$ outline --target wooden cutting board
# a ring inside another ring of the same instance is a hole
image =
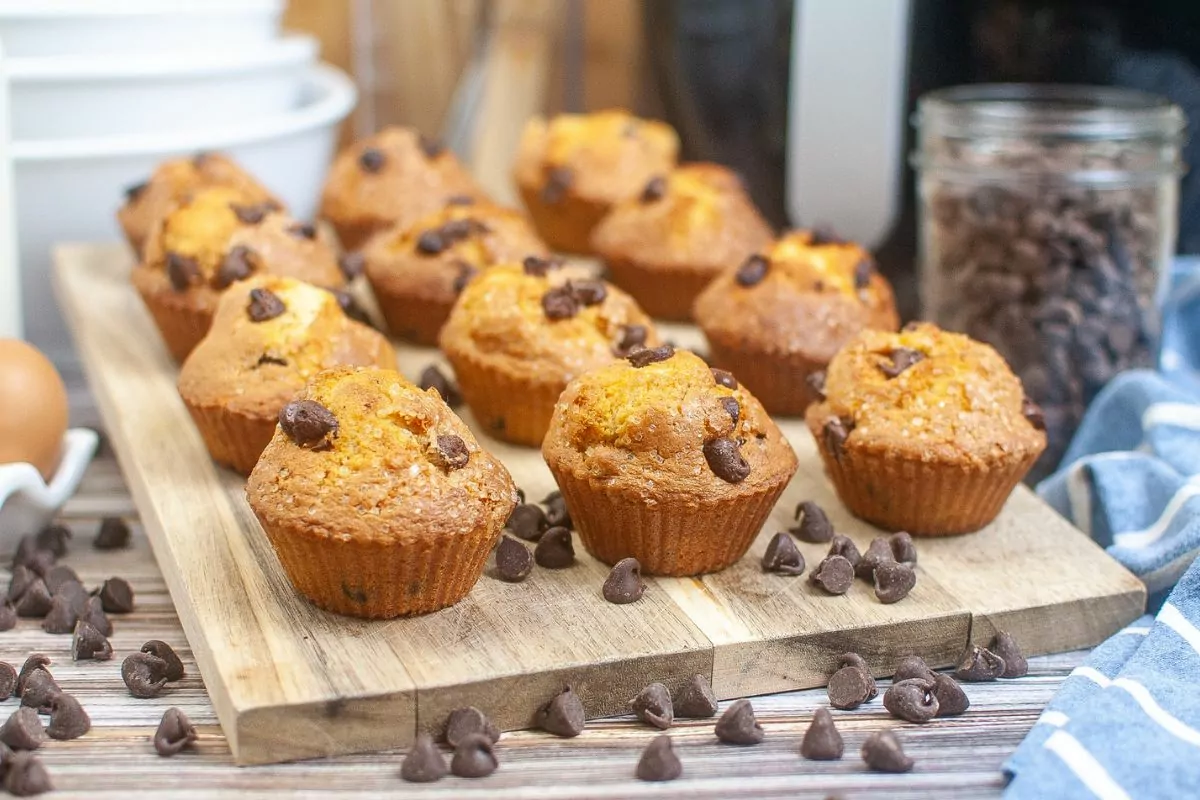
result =
[[[1145,599],[1142,583],[1023,487],[1014,493],[999,521],[974,535],[919,542],[918,587],[900,604],[882,605],[862,580],[844,597],[825,596],[802,579],[764,574],[757,564],[772,533],[789,526],[796,502],[813,498],[825,508],[837,528],[864,548],[879,531],[847,514],[831,491],[806,428],[799,420],[779,420],[798,454],[801,467],[751,551],[740,563],[722,573],[698,579],[651,579],[643,600],[625,607],[605,603],[599,591],[608,569],[578,548],[578,564],[562,571],[538,569],[521,585],[483,577],[467,598],[452,608],[420,618],[370,622],[337,616],[314,608],[293,591],[245,500],[241,478],[212,464],[175,388],[176,370],[128,279],[131,259],[123,245],[64,245],[56,251],[56,290],[86,365],[89,381],[215,707],[238,763],[263,763],[404,746],[420,728],[436,730],[452,708],[470,704],[484,709],[503,729],[529,727],[535,708],[569,683],[579,693],[591,718],[623,712],[630,697],[651,680],[677,687],[697,672],[707,675],[720,699],[822,685],[840,653],[854,649],[882,676],[903,656],[915,652],[937,666],[951,665],[969,642],[986,643],[997,628],[1010,631],[1029,655],[1093,646],[1141,613]],[[532,500],[555,488],[539,452],[490,440],[463,411],[479,439],[503,461]],[[412,379],[438,355],[435,351],[399,346],[400,369]],[[667,334],[680,344],[701,344],[696,330],[674,325]],[[799,544],[810,566],[821,560],[823,546]]]

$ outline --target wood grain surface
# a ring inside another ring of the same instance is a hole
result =
[[[59,294],[87,365],[90,384],[237,762],[258,763],[403,746],[420,726],[436,729],[452,707],[479,704],[505,729],[526,727],[535,708],[569,682],[580,694],[590,717],[619,713],[632,693],[652,679],[677,684],[698,671],[711,677],[718,695],[725,698],[820,685],[839,652],[859,649],[881,675],[914,649],[939,664],[950,664],[970,639],[974,612],[1028,636],[1027,651],[1037,653],[1095,644],[1141,612],[1141,584],[1021,488],[998,525],[980,534],[937,545],[921,542],[918,589],[902,603],[885,607],[863,584],[842,598],[816,594],[803,579],[762,574],[756,562],[773,530],[784,527],[797,499],[817,499],[840,529],[864,547],[879,532],[847,515],[830,492],[806,433],[793,421],[786,427],[801,460],[801,469],[751,555],[727,572],[697,580],[652,580],[644,600],[628,608],[606,604],[598,592],[606,570],[579,549],[579,563],[564,571],[537,570],[533,579],[513,587],[485,577],[459,606],[418,619],[366,622],[338,617],[313,608],[292,590],[244,499],[239,478],[212,466],[175,390],[175,374],[148,317],[127,282],[128,256],[121,247],[64,246],[57,252]],[[553,486],[539,453],[480,439],[504,461],[532,499]],[[400,369],[413,378],[433,356],[433,352],[400,347]],[[684,345],[696,332],[673,328],[671,336]],[[820,548],[805,546],[805,556],[815,565]]]

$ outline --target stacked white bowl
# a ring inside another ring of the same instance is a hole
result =
[[[50,283],[51,249],[57,242],[117,240],[120,236],[114,215],[127,187],[144,180],[161,160],[205,151],[222,151],[231,155],[287,203],[295,216],[311,217],[336,141],[337,128],[356,102],[355,87],[341,71],[316,62],[318,46],[312,37],[281,34],[282,0],[0,0],[0,76],[7,84],[9,141],[0,148],[11,174],[25,338],[42,348],[68,375],[75,370],[73,348],[54,301]],[[0,331],[5,327],[4,238],[0,219]],[[0,218],[5,214],[5,165],[0,163]]]

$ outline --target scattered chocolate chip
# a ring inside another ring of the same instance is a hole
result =
[[[542,503],[546,508],[546,517],[550,526],[559,527],[573,528],[573,523],[561,492],[555,490],[542,499]]]
[[[561,569],[571,566],[574,562],[575,558],[571,531],[564,527],[550,527],[538,541],[534,551],[534,559],[539,566],[550,569]]]
[[[447,243],[442,236],[439,229],[430,229],[422,232],[417,238],[416,247],[417,252],[427,255],[438,255],[446,249]]]
[[[381,171],[385,164],[386,160],[385,154],[379,149],[367,147],[363,150],[358,159],[358,164],[363,171],[368,173],[375,174]]]
[[[527,547],[511,537],[503,536],[498,544],[495,554],[496,576],[507,582],[521,582],[531,573],[534,563],[532,555]]]
[[[674,780],[682,775],[682,765],[677,755],[674,751],[671,739],[667,734],[660,734],[650,741],[640,756],[635,772],[636,777],[641,780],[659,782]]]
[[[492,743],[486,735],[472,734],[464,738],[455,749],[450,766],[450,771],[456,776],[466,778],[481,778],[491,774],[498,768],[498,761],[495,755]]]
[[[48,657],[40,653],[34,653],[27,657],[19,673],[16,686],[15,694],[19,696],[23,693],[25,684],[29,676],[35,671],[39,669],[44,669],[52,663]]]
[[[89,660],[108,660],[112,658],[113,653],[111,645],[107,638],[86,621],[78,620],[73,632],[72,649],[72,657],[74,661]]]
[[[426,136],[425,134],[418,134],[418,144],[424,155],[429,159],[433,159],[439,156],[444,150],[444,146],[438,139]]]
[[[400,776],[404,781],[416,783],[425,783],[437,781],[446,775],[447,767],[443,756],[428,733],[422,731],[417,736],[412,746],[406,755],[401,767]]]
[[[111,636],[113,632],[112,624],[104,610],[99,597],[89,597],[86,601],[83,610],[79,613],[79,618],[87,622],[105,636]]]
[[[910,678],[892,684],[883,695],[883,706],[894,716],[909,722],[920,723],[928,722],[938,715],[939,702],[935,694],[935,685],[933,681],[922,678]]]
[[[573,183],[574,177],[572,170],[566,167],[556,167],[549,170],[546,175],[546,180],[541,191],[541,201],[547,204],[558,204],[565,198],[567,191]]]
[[[635,368],[642,368],[654,363],[665,361],[673,357],[676,349],[668,343],[657,347],[636,349],[627,356],[626,360]]]
[[[843,738],[836,728],[832,715],[828,708],[820,707],[814,711],[812,720],[803,738],[800,748],[800,753],[804,758],[812,760],[837,760],[843,756],[844,748]]]
[[[35,573],[22,563],[18,563],[13,566],[9,587],[7,593],[7,600],[14,601],[19,599],[38,577]]]
[[[45,527],[36,534],[34,542],[38,549],[52,552],[56,558],[63,558],[68,552],[68,543],[73,537],[71,530],[64,525],[53,524]]]
[[[162,660],[165,666],[164,674],[169,682],[175,682],[181,680],[185,677],[185,668],[181,659],[171,646],[161,640],[147,640],[140,649],[141,652],[154,656]]]
[[[433,452],[433,461],[447,471],[455,471],[468,465],[470,457],[470,451],[465,441],[459,436],[452,434],[441,434],[436,437],[436,446]]]
[[[852,539],[843,535],[835,534],[832,540],[828,555],[840,555],[847,559],[856,570],[861,561],[862,557]]]
[[[130,539],[130,530],[126,522],[118,517],[107,517],[102,520],[97,534],[93,542],[93,548],[100,550],[108,550],[123,549],[128,547]]]
[[[78,612],[71,596],[63,594],[53,596],[50,609],[42,621],[42,627],[45,632],[51,634],[68,634],[73,633],[78,617]]]
[[[1032,426],[1037,430],[1042,431],[1046,431],[1046,419],[1042,408],[1027,397],[1022,399],[1022,406],[1021,413]]]
[[[731,390],[738,390],[738,384],[732,373],[721,369],[709,367],[716,385],[723,386]]]
[[[337,436],[339,427],[337,419],[327,408],[312,400],[290,401],[279,413],[279,424],[282,430],[293,442],[302,447],[314,449],[325,449],[330,446],[330,440]]]
[[[868,580],[873,580],[873,576],[876,569],[880,564],[894,562],[893,552],[888,537],[881,536],[873,539],[867,550],[862,556],[856,567],[856,576]]]
[[[131,654],[124,659],[121,670],[123,681],[132,695],[141,699],[156,697],[167,682],[166,673],[167,665],[162,659],[147,653],[140,652]]]
[[[538,256],[530,255],[523,258],[523,270],[525,274],[537,277],[544,277],[551,271],[561,267],[561,263],[554,259],[543,258]]]
[[[13,566],[24,566],[34,574],[43,577],[56,563],[57,557],[53,551],[39,546],[35,535],[30,535],[22,538],[19,542],[13,558]]]
[[[17,615],[14,607],[11,602],[5,601],[0,607],[0,631],[6,631],[11,630],[16,626],[17,620]]]
[[[459,270],[452,284],[452,288],[455,294],[461,293],[472,279],[480,272],[473,266],[465,262],[461,262],[457,265]]]
[[[889,355],[890,361],[882,361],[878,363],[878,367],[883,374],[889,378],[895,378],[911,367],[925,358],[924,353],[908,348],[901,347],[891,350]]]
[[[581,733],[585,725],[585,712],[582,703],[570,686],[566,686],[562,691],[539,709],[536,716],[537,726],[548,732],[564,738],[575,737]]]
[[[767,259],[760,255],[755,254],[748,257],[739,267],[735,275],[736,282],[743,287],[753,287],[762,281],[766,276],[769,265]]]
[[[196,259],[169,251],[166,256],[166,269],[169,280],[173,288],[178,292],[186,291],[191,285],[199,280],[201,274],[199,264]]]
[[[822,401],[826,398],[825,391],[825,387],[826,375],[825,371],[818,371],[807,374],[805,378],[805,384],[813,396]]]
[[[835,417],[828,420],[823,427],[823,438],[826,447],[835,458],[840,460],[847,440],[853,428],[852,424],[848,424],[840,418]]]
[[[6,700],[15,693],[17,684],[17,671],[12,665],[5,662],[0,662],[0,701]]]
[[[969,707],[970,703],[964,691],[957,681],[948,675],[935,673],[933,678],[934,686],[934,694],[938,701],[939,707],[937,716],[942,717],[959,715],[965,712]]]
[[[736,427],[740,417],[740,405],[735,397],[720,397],[719,401],[723,407],[730,416]]]
[[[423,390],[433,389],[438,392],[444,402],[451,407],[456,407],[462,403],[462,396],[457,386],[435,365],[431,364],[424,369],[419,377],[418,386]]]
[[[631,710],[639,720],[660,729],[666,729],[670,727],[674,718],[673,705],[669,691],[665,685],[657,681],[648,685],[636,696],[630,702]]]
[[[158,755],[165,757],[174,756],[190,746],[195,742],[197,735],[194,727],[186,715],[180,709],[172,707],[165,711],[157,728],[152,738],[153,745]]]
[[[457,747],[468,735],[484,735],[492,744],[500,739],[500,731],[480,709],[471,706],[454,709],[448,716],[445,728],[445,740],[452,747]]]
[[[98,594],[103,610],[110,613],[117,613],[122,614],[131,612],[134,607],[134,595],[132,587],[124,578],[114,577],[105,581]]]
[[[247,307],[247,313],[251,321],[257,323],[265,322],[278,317],[286,312],[286,306],[280,298],[269,290],[261,288],[253,288],[250,292]]]
[[[627,358],[635,349],[644,348],[648,333],[645,325],[623,325],[620,330],[621,337],[613,349],[614,355],[621,358]]]
[[[930,669],[924,660],[920,656],[910,655],[901,659],[895,668],[893,676],[893,683],[905,680],[918,678],[930,681],[934,680],[936,673]]]
[[[709,718],[715,715],[718,707],[716,699],[708,679],[700,674],[695,674],[679,691],[674,698],[673,705],[676,716],[680,718]]]
[[[87,591],[82,584],[76,581],[67,581],[59,586],[57,590],[52,596],[52,598],[64,597],[68,599],[77,616],[84,613],[89,595]]]
[[[271,209],[264,204],[257,204],[247,205],[235,203],[231,203],[230,207],[233,212],[240,223],[247,225],[256,225],[262,222]]]
[[[579,312],[579,303],[569,284],[549,289],[543,296],[541,302],[544,314],[547,319],[556,321],[574,317]]]
[[[896,532],[889,537],[889,542],[893,557],[898,562],[915,566],[918,559],[915,543],[911,535],[906,532]]]
[[[52,738],[59,740],[68,740],[78,738],[88,732],[92,726],[88,715],[74,696],[62,692],[51,701],[51,717],[50,722],[46,729],[46,733]]]
[[[603,281],[597,280],[581,280],[568,284],[576,299],[582,306],[587,307],[603,303],[607,296],[607,290]]]
[[[45,668],[38,668],[29,672],[22,686],[21,695],[21,705],[43,712],[48,711],[54,698],[61,694],[61,689],[51,674]]]
[[[916,572],[908,564],[889,561],[878,565],[873,573],[874,587],[876,596],[883,604],[889,604],[897,602],[905,598],[916,585]]]
[[[762,558],[761,565],[764,572],[771,572],[789,576],[797,576],[803,573],[805,566],[805,560],[788,532],[778,532],[771,539]]]
[[[132,203],[136,201],[149,185],[149,181],[144,181],[127,186],[123,191],[127,203]]]
[[[516,536],[527,541],[538,541],[550,526],[545,514],[539,506],[532,504],[520,504],[514,508],[505,526]]]
[[[602,594],[605,600],[614,604],[629,604],[637,601],[643,596],[645,589],[645,584],[642,579],[640,564],[636,558],[628,557],[619,561],[613,566],[602,587]]]
[[[873,733],[865,741],[861,751],[863,760],[870,769],[877,771],[889,773],[904,773],[910,771],[914,765],[914,761],[904,753],[903,749],[896,735],[890,729]]]
[[[44,580],[47,588],[52,595],[56,594],[61,585],[68,582],[80,583],[78,575],[71,567],[64,565],[56,565],[47,571]]]
[[[16,600],[14,604],[15,613],[20,617],[29,618],[40,618],[49,613],[52,607],[52,598],[42,578],[35,577]]]
[[[823,559],[809,577],[809,582],[814,585],[833,595],[841,595],[846,593],[853,584],[854,571],[849,561],[845,557],[838,555],[831,555]]]
[[[714,729],[717,738],[724,743],[743,745],[752,745],[760,743],[763,739],[765,734],[763,729],[756,719],[750,700],[746,699],[739,699],[729,706],[717,722]]]
[[[655,176],[649,180],[643,189],[640,197],[641,203],[651,203],[662,199],[665,195],[667,187],[666,181],[663,176]]]
[[[835,708],[846,710],[855,708],[875,697],[877,693],[876,683],[862,658],[855,653],[846,653],[840,657],[837,671],[831,676],[828,686],[829,704]]]
[[[39,795],[54,790],[49,774],[41,760],[30,752],[17,752],[4,761],[4,790],[14,796],[22,797]]]
[[[854,277],[855,288],[859,290],[865,289],[870,284],[871,278],[874,272],[874,264],[868,259],[864,259],[855,266]]]
[[[998,631],[992,640],[988,649],[1004,661],[1005,667],[1000,677],[1013,678],[1025,676],[1028,672],[1028,663],[1016,642],[1008,632]]]
[[[815,501],[808,500],[797,504],[794,517],[799,523],[790,530],[794,535],[802,541],[810,543],[823,543],[832,541],[834,537],[834,529],[823,509]]]
[[[726,437],[720,437],[706,442],[703,446],[703,453],[710,469],[716,477],[729,483],[735,484],[743,481],[750,475],[750,466],[741,454],[738,442]]]
[[[22,706],[14,711],[0,728],[0,742],[15,750],[34,750],[41,746],[46,740],[47,736],[38,715],[37,711],[33,708]]]
[[[1006,669],[1006,663],[1002,658],[987,649],[973,645],[968,647],[952,675],[958,680],[968,682],[975,682],[992,681],[1002,676]]]

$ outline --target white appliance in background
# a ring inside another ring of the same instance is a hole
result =
[[[17,260],[17,249],[11,168],[11,161],[7,158],[0,157],[0,338],[20,338],[22,331],[20,271]],[[6,153],[9,149],[8,122],[8,101],[7,82],[0,72],[0,153]],[[3,49],[0,45],[0,70],[4,65]]]

